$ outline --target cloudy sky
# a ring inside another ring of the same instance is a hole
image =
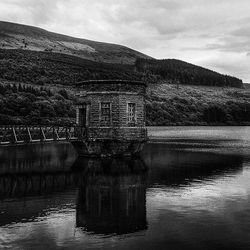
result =
[[[227,74],[234,75],[250,83],[250,0],[245,0],[0,0],[0,20],[16,22],[40,27],[52,31],[78,37],[94,40],[122,44],[140,51],[156,58],[177,58]]]

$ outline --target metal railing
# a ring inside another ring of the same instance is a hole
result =
[[[76,127],[72,126],[71,127],[67,126],[49,126],[29,125],[31,126],[17,125],[14,126],[10,125],[2,125],[0,128],[0,145],[18,144],[29,143],[41,142],[58,141],[77,140],[78,138],[76,134]]]

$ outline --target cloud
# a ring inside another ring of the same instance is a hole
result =
[[[57,13],[58,9],[58,5],[59,3],[66,2],[66,0],[40,1],[41,0],[36,1],[32,0],[3,0],[0,4],[0,9],[1,17],[6,20],[10,20],[10,22],[13,18],[15,21],[24,22],[24,23],[28,22],[34,25],[43,25],[48,23],[52,21],[54,21],[54,17]]]
[[[210,57],[203,61],[202,60],[198,63],[201,65],[211,68],[215,67],[220,72],[228,75],[232,75],[231,71],[232,72],[235,72],[234,76],[243,78],[244,79],[248,79],[249,75],[249,58],[244,54],[240,54],[234,55],[236,54],[232,53],[225,54],[221,52],[217,52]]]
[[[0,0],[0,15],[3,20],[38,26],[56,32],[83,38],[122,44],[141,51],[157,58],[178,58],[194,63],[200,63],[204,66],[208,66],[212,69],[229,73],[241,77],[250,82],[250,76],[247,72],[247,67],[250,62],[250,20],[249,16],[250,10],[249,0],[178,0],[107,0],[103,1],[97,0],[14,0]],[[222,67],[223,59],[218,65],[218,58],[232,58]],[[239,63],[241,59],[243,70],[233,66],[235,62]]]

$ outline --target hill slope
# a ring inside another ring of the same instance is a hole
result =
[[[175,85],[169,84],[149,85],[146,97],[146,111],[147,125],[153,126],[180,125],[250,125],[250,91],[242,89],[195,86],[181,86],[177,89]],[[0,80],[0,125],[5,124],[54,124],[58,125],[67,124],[73,124],[75,121],[75,114],[74,105],[77,101],[75,94],[75,89],[66,87],[66,89],[56,86],[51,88],[34,86],[26,84],[17,84],[14,82]]]
[[[144,80],[150,83],[146,99],[147,125],[238,125],[250,124],[250,90],[228,88],[232,87],[242,87],[242,81],[234,77],[226,76],[204,68],[174,59],[162,60],[148,59],[148,57],[138,52],[122,46],[96,42],[64,36],[33,27],[0,22],[0,124],[44,124],[71,124],[74,120],[75,113],[73,104],[76,102],[74,84],[80,81],[94,79],[111,79]],[[207,85],[211,87],[197,86],[182,86],[185,85]]]
[[[124,79],[137,80],[144,79],[150,82],[146,99],[147,125],[219,125],[223,124],[232,125],[243,125],[250,124],[250,91],[242,89],[195,86],[189,86],[169,84],[169,82],[175,83],[175,79],[179,76],[178,70],[169,80],[164,80],[164,74],[161,79],[154,82],[158,75],[145,75],[143,70],[135,70],[135,65],[127,65],[99,63],[68,55],[48,52],[41,52],[22,50],[8,50],[0,49],[0,124],[23,124],[28,123],[41,124],[45,123],[64,124],[69,124],[74,121],[75,111],[74,112],[75,93],[74,84],[79,81],[91,79]]]
[[[21,49],[39,51],[46,51],[57,52],[72,55],[91,60],[99,62],[119,63],[128,64],[134,63],[136,58],[150,58],[150,57],[139,52],[124,46],[113,44],[98,42],[84,39],[76,38],[46,31],[46,30],[30,26],[7,22],[0,21],[0,47],[4,49]]]
[[[153,59],[144,59],[138,58],[136,62],[135,66],[138,71],[145,71],[149,75],[153,75],[159,79],[167,80],[170,83],[178,83],[188,85],[198,85],[217,86],[224,87],[228,86],[233,87],[238,87],[243,88],[243,81],[235,77],[220,74],[211,70],[198,66],[180,60],[172,59],[157,60]]]
[[[130,65],[113,64],[105,63],[100,63],[92,61],[69,55],[47,52],[41,52],[22,50],[8,50],[0,49],[0,79],[8,80],[18,82],[43,85],[46,84],[50,86],[52,84],[58,84],[66,86],[72,86],[74,83],[85,80],[98,79],[118,79],[139,80],[142,76],[142,74],[133,71],[134,66]]]
[[[207,86],[186,86],[182,85],[178,88],[171,84],[154,84],[149,86],[146,101],[147,124],[150,125],[197,125],[250,125],[250,89],[228,88],[222,88]]]
[[[164,60],[163,67],[160,60],[147,60],[137,59],[136,64],[132,65],[116,64],[96,62],[73,56],[57,53],[22,50],[10,50],[0,49],[0,78],[13,81],[28,83],[34,83],[41,82],[51,84],[51,83],[67,85],[71,85],[79,81],[95,79],[111,79],[134,80],[145,80],[150,83],[154,83],[165,82],[175,84],[219,86],[223,87],[227,86],[242,87],[242,81],[236,78],[220,74],[182,61],[172,60]],[[147,62],[146,67],[140,62]]]
[[[148,82],[163,80],[169,83],[192,85],[224,86],[243,87],[242,81],[234,77],[224,75],[183,61],[171,59],[161,60],[156,60],[135,50],[119,45],[104,43],[71,37],[46,31],[42,29],[30,26],[6,22],[0,22],[0,42],[2,75],[13,75],[12,69],[34,82],[41,77],[41,71],[52,80],[56,78],[59,81],[66,81],[69,83],[76,80],[101,79],[115,78],[124,79],[130,79],[147,78]],[[5,62],[9,67],[9,74],[6,67]]]

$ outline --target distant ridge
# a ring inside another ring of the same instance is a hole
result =
[[[151,75],[155,76],[159,79],[167,81],[170,83],[176,83],[188,85],[204,85],[208,86],[229,87],[238,87],[242,88],[243,86],[242,80],[232,76],[226,75],[221,74],[211,70],[183,61],[175,59],[162,59],[164,60],[146,59],[138,58],[136,62],[135,66],[138,71],[144,71]]]
[[[43,29],[25,25],[0,21],[0,79],[37,83],[41,78],[43,82],[52,83],[59,83],[65,85],[70,85],[76,81],[109,79],[132,80],[140,80],[157,83],[162,82],[173,84],[194,85],[201,85],[221,87],[236,87],[240,88],[244,87],[242,80],[232,76],[224,75],[208,69],[179,60],[173,59],[169,59],[157,60],[139,52],[121,45],[106,43],[71,37],[47,31]]]
[[[121,45],[107,43],[72,37],[47,31],[43,29],[31,26],[8,22],[0,21],[0,48],[5,49],[19,49],[37,51],[43,51],[67,54],[98,62],[116,63],[125,64],[133,64],[137,58],[149,59],[150,57],[137,51]]]

